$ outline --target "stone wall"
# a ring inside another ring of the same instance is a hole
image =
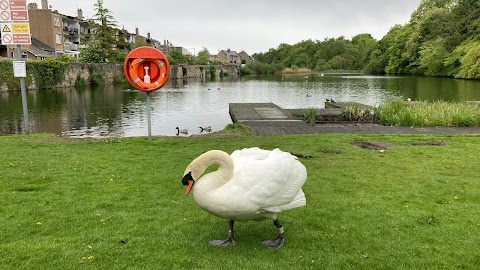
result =
[[[171,68],[170,79],[198,78],[201,79],[210,79],[210,66],[206,65],[172,65]],[[58,87],[74,86],[77,75],[88,81],[89,75],[89,64],[71,64],[65,72],[65,79]],[[113,82],[115,76],[124,76],[123,71],[123,64],[95,64],[93,65],[94,72],[101,75],[104,79],[105,83],[109,84]],[[235,66],[217,65],[216,68],[216,77],[219,78],[222,72],[227,74],[236,79],[239,75],[239,68]]]
[[[106,84],[110,84],[113,83],[115,77],[124,76],[123,71],[123,64],[97,64],[73,63],[65,67],[64,78],[56,87],[70,87],[74,86],[78,76],[88,82],[90,77],[90,71],[101,76]],[[170,79],[182,79],[189,78],[210,79],[210,66],[206,65],[199,66],[193,65],[172,65]],[[229,77],[237,78],[239,75],[239,68],[235,66],[217,65],[216,68],[216,78],[220,78],[222,73],[228,73]],[[27,69],[28,82],[26,86],[28,90],[34,90],[38,88],[34,78]],[[9,89],[5,83],[0,86],[0,91],[20,91],[20,89]]]
[[[171,67],[171,72],[170,79],[196,78],[205,79],[210,79],[210,66],[206,65],[175,65]],[[239,76],[239,68],[234,66],[220,65],[216,65],[216,77],[218,78],[222,72],[227,74],[235,78]]]

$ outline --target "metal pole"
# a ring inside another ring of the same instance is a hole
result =
[[[25,79],[26,78],[22,77],[20,79],[21,90],[22,102],[23,109],[24,123],[24,133],[29,133],[29,129],[28,124],[29,124],[28,115],[27,98],[26,94]],[[22,61],[22,58],[21,45],[16,45],[17,60]]]
[[[146,93],[147,97],[147,112],[148,130],[148,136],[149,142],[151,139],[151,113],[150,96],[150,92],[148,92]]]

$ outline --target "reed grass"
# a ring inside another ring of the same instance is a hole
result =
[[[400,100],[390,100],[379,106],[376,112],[379,119],[382,124],[396,126],[431,126],[454,127],[476,127],[480,126],[480,104],[469,102],[457,102],[435,101],[434,102],[422,101],[407,102]]]
[[[317,120],[318,121],[320,118],[320,116],[317,109],[313,107],[311,107],[306,110],[305,115],[304,117],[306,122],[307,122],[312,126],[314,126]]]
[[[282,74],[300,73],[311,73],[312,71],[311,69],[305,68],[285,68],[282,70]]]

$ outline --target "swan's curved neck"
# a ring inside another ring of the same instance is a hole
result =
[[[224,184],[230,180],[233,176],[234,165],[232,160],[230,156],[226,153],[222,151],[218,150],[212,150],[203,154],[194,160],[189,166],[192,171],[200,173],[195,177],[198,177],[205,172],[207,168],[213,165],[217,165],[219,166],[218,170],[208,174],[211,175],[215,175],[215,183],[210,183],[211,185],[220,186]]]

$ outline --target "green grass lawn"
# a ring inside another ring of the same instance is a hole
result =
[[[410,136],[317,134],[267,137],[179,138],[156,138],[151,141],[141,138],[90,140],[61,140],[49,135],[6,136],[0,138],[0,269],[324,269],[480,269],[480,263],[480,195],[479,167],[480,136]],[[210,149],[233,150],[253,146],[269,149],[278,148],[307,158],[299,158],[308,170],[308,179],[303,189],[307,198],[307,206],[282,213],[279,218],[285,229],[286,243],[280,250],[265,249],[260,241],[275,237],[277,233],[271,221],[236,222],[236,246],[226,248],[209,246],[208,241],[226,236],[228,222],[207,213],[197,207],[191,196],[186,197],[181,181],[184,170],[191,160]],[[384,150],[369,150],[353,145],[354,141],[366,141],[389,147]]]

